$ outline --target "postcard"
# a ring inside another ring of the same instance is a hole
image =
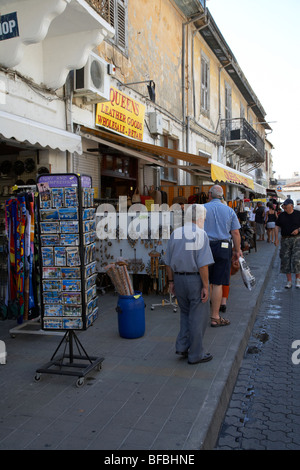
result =
[[[44,308],[44,316],[62,316],[63,314],[63,306],[61,305],[45,305]]]
[[[67,266],[78,266],[81,264],[80,259],[79,247],[66,247],[67,262]]]
[[[52,188],[51,193],[52,191],[52,205],[54,208],[58,208],[63,207],[64,199],[64,193],[63,188]]]
[[[42,274],[43,279],[56,279],[61,278],[61,273],[60,268],[56,267],[44,267],[43,270],[43,276]]]
[[[69,207],[67,208],[59,208],[58,211],[60,220],[76,220],[78,219],[78,215],[77,208],[75,207]]]
[[[81,329],[83,328],[83,324],[81,319],[75,319],[63,318],[63,329]]]
[[[61,292],[44,292],[43,295],[44,304],[61,304],[62,302],[62,297]]]
[[[53,234],[55,235],[41,235],[41,244],[44,246],[59,246],[60,244],[60,239],[59,235]]]
[[[48,318],[44,318],[43,323],[43,328],[46,329],[62,329],[63,325],[62,320],[60,319]]]
[[[65,291],[70,291],[72,292],[81,291],[81,280],[65,279],[63,279],[62,282],[62,290]]]
[[[80,305],[81,303],[81,293],[79,292],[62,292],[63,303],[66,305]]]
[[[66,267],[67,268],[63,267],[65,268],[61,268],[61,275],[63,279],[80,279],[81,275],[80,268],[76,267],[72,268]]]
[[[40,217],[41,221],[59,220],[59,213],[57,209],[51,209],[49,210],[40,210]]]
[[[60,244],[64,246],[68,246],[66,245],[73,246],[78,246],[79,244],[79,235],[77,234],[61,234],[60,239]]]
[[[43,283],[43,291],[60,291],[62,287],[61,280],[44,280]]]
[[[42,259],[42,263],[44,267],[47,267],[54,266],[54,262],[53,249],[52,247],[42,247],[41,249]]]
[[[59,223],[57,222],[41,222],[40,225],[40,229],[42,234],[55,233],[59,233]]]
[[[66,248],[64,247],[54,247],[55,266],[66,266]]]
[[[64,305],[63,310],[64,317],[65,316],[81,316],[82,314],[82,309],[80,305]]]
[[[74,233],[79,233],[78,221],[61,221],[60,224],[60,232],[63,233],[69,234]]]

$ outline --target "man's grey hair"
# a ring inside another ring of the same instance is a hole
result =
[[[204,222],[206,215],[206,208],[201,204],[193,204],[187,208],[187,212],[188,220],[190,220],[195,223],[200,220],[200,221]]]
[[[210,193],[212,198],[216,198],[221,199],[223,196],[223,189],[222,187],[218,185],[213,185],[209,190]]]

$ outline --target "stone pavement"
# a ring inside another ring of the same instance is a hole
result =
[[[216,449],[221,450],[300,450],[300,405],[299,401],[300,383],[300,317],[299,313],[300,295],[300,289],[293,288],[289,290],[284,289],[285,275],[279,274],[280,260],[277,254],[269,279],[243,361],[227,412],[220,433]]]
[[[205,338],[206,349],[213,354],[213,360],[207,363],[192,365],[187,364],[187,360],[175,355],[174,345],[179,326],[179,310],[175,313],[170,306],[150,308],[153,303],[160,303],[163,297],[154,295],[143,295],[146,305],[146,331],[143,337],[135,339],[126,339],[119,337],[116,308],[118,296],[112,293],[99,296],[100,316],[91,328],[77,334],[88,354],[105,358],[100,371],[93,371],[86,377],[84,387],[75,387],[75,378],[63,375],[42,374],[40,381],[35,381],[35,371],[50,359],[61,338],[54,335],[19,334],[12,338],[9,330],[16,325],[11,321],[0,322],[0,339],[6,342],[7,354],[7,363],[0,366],[0,449],[53,450],[155,450],[187,451],[203,449],[213,449],[227,408],[240,366],[263,294],[276,251],[275,245],[258,243],[257,252],[253,251],[245,257],[256,279],[256,288],[251,291],[246,289],[239,273],[232,277],[227,316],[231,321],[231,325],[221,328],[207,328]],[[290,350],[286,349],[286,355],[290,354]]]

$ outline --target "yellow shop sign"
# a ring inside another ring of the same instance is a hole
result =
[[[142,141],[143,140],[144,124],[145,106],[142,104],[134,100],[114,87],[110,87],[110,101],[98,103],[96,111],[96,126],[100,126],[116,132],[127,137]]]

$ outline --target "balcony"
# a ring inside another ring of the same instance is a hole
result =
[[[110,17],[111,19],[110,10],[110,0],[86,0],[89,5],[106,21],[110,24],[111,24]]]
[[[265,159],[265,145],[263,140],[250,124],[243,118],[234,118],[236,119],[225,120],[221,120],[221,140],[225,147],[235,153],[242,158],[244,158],[246,163],[262,163]]]
[[[85,65],[90,51],[101,44],[105,38],[112,38],[116,31],[105,18],[109,13],[109,0],[51,0],[36,2],[36,0],[0,0],[1,14],[3,16],[12,12],[16,12],[19,26],[16,36],[0,42],[0,65],[5,68],[14,68],[24,76],[51,89],[55,90],[63,86],[70,70],[79,69]]]

